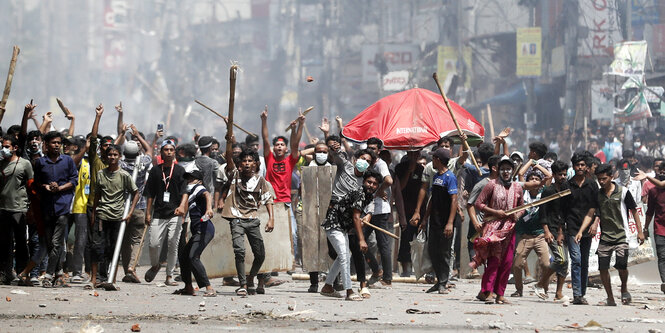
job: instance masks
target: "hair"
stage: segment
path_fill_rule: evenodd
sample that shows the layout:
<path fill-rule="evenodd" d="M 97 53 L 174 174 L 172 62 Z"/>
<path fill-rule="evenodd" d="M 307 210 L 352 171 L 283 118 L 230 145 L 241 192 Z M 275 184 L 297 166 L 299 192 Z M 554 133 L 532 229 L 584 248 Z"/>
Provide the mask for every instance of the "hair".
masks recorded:
<path fill-rule="evenodd" d="M 254 135 L 247 135 L 245 139 L 245 144 L 248 145 L 249 145 L 255 142 L 258 143 L 259 141 L 259 137 Z"/>
<path fill-rule="evenodd" d="M 558 160 L 558 156 L 555 152 L 549 151 L 543 156 L 543 159 L 550 159 L 554 161 Z"/>
<path fill-rule="evenodd" d="M 609 164 L 602 164 L 598 166 L 595 172 L 596 175 L 605 174 L 611 177 L 613 173 L 613 169 L 611 165 Z"/>
<path fill-rule="evenodd" d="M 435 155 L 432 156 L 432 157 L 440 160 L 440 161 L 443 165 L 447 167 L 448 164 L 450 160 L 450 157 L 445 157 L 442 159 L 439 158 Z"/>
<path fill-rule="evenodd" d="M 56 131 L 51 131 L 47 133 L 46 133 L 43 138 L 46 143 L 48 143 L 52 140 L 56 138 L 60 138 L 62 141 L 63 137 L 63 136 L 60 132 Z"/>
<path fill-rule="evenodd" d="M 113 150 L 117 151 L 120 155 L 121 151 L 121 149 L 119 145 L 113 144 L 112 144 L 106 149 L 105 154 L 107 157 L 109 153 L 109 152 Z"/>
<path fill-rule="evenodd" d="M 602 164 L 601 160 L 597 157 L 593 156 L 591 156 L 589 162 L 590 165 L 598 165 Z"/>
<path fill-rule="evenodd" d="M 232 144 L 231 149 L 232 150 L 236 148 L 241 148 L 241 150 L 244 150 L 241 144 L 237 142 L 236 142 Z"/>
<path fill-rule="evenodd" d="M 145 136 L 143 132 L 139 131 L 138 134 L 139 136 L 145 140 L 146 137 Z M 135 139 L 135 141 L 138 141 L 140 140 L 137 140 L 136 139 L 137 135 L 133 135 L 132 133 L 132 138 Z"/>
<path fill-rule="evenodd" d="M 587 165 L 592 163 L 591 162 L 590 156 L 592 156 L 589 152 L 585 150 L 586 151 L 576 151 L 571 158 L 571 163 L 574 165 L 578 163 L 584 161 Z"/>
<path fill-rule="evenodd" d="M 196 146 L 192 143 L 187 143 L 177 147 L 177 150 L 182 152 L 186 157 L 195 157 L 196 155 L 197 150 Z"/>
<path fill-rule="evenodd" d="M 595 142 L 596 144 L 600 144 L 600 140 L 596 138 L 590 138 L 589 141 L 589 143 L 593 143 Z"/>
<path fill-rule="evenodd" d="M 529 180 L 528 179 L 532 176 L 538 176 L 541 181 L 544 177 L 543 173 L 539 170 L 534 168 L 528 172 L 525 176 L 525 179 Z"/>
<path fill-rule="evenodd" d="M 664 158 L 656 157 L 658 158 L 654 158 L 653 162 L 653 166 L 657 166 L 655 165 L 660 162 L 661 163 L 665 162 L 665 159 Z"/>
<path fill-rule="evenodd" d="M 487 163 L 487 162 L 492 155 L 494 155 L 494 146 L 488 143 L 481 143 L 478 147 L 477 149 L 479 156 L 480 161 L 483 163 Z"/>
<path fill-rule="evenodd" d="M 563 161 L 559 160 L 556 160 L 551 166 L 552 173 L 555 174 L 563 171 L 567 171 L 569 167 L 568 164 Z"/>
<path fill-rule="evenodd" d="M 447 137 L 441 137 L 438 141 L 437 139 L 437 144 L 436 142 L 437 147 L 441 145 L 442 143 L 447 142 L 451 145 L 453 144 L 453 140 L 451 138 Z"/>
<path fill-rule="evenodd" d="M 341 138 L 339 136 L 335 135 L 329 135 L 325 140 L 326 144 L 330 141 L 334 141 L 341 144 Z"/>
<path fill-rule="evenodd" d="M 251 157 L 254 161 L 254 162 L 259 163 L 259 154 L 251 149 L 245 149 L 239 154 L 238 159 L 238 161 L 241 161 L 247 157 Z"/>
<path fill-rule="evenodd" d="M 10 141 L 11 146 L 17 146 L 19 145 L 18 140 L 15 136 L 16 135 L 10 134 L 9 132 L 3 136 L 2 139 L 4 141 Z"/>
<path fill-rule="evenodd" d="M 218 144 L 216 145 L 220 146 L 220 143 L 217 139 L 213 138 L 211 145 L 213 145 Z"/>
<path fill-rule="evenodd" d="M 622 158 L 630 158 L 635 157 L 635 153 L 634 151 L 630 149 L 625 149 L 627 150 L 623 150 L 622 154 Z"/>
<path fill-rule="evenodd" d="M 498 162 L 500 161 L 501 157 L 500 155 L 491 155 L 493 156 L 489 157 L 487 162 L 488 166 L 490 169 L 490 171 L 492 167 L 498 166 Z"/>
<path fill-rule="evenodd" d="M 364 174 L 363 176 L 363 180 L 366 180 L 367 178 L 374 177 L 379 185 L 383 182 L 383 179 L 379 173 L 373 170 L 367 170 Z"/>
<path fill-rule="evenodd" d="M 529 144 L 529 149 L 535 153 L 538 157 L 539 159 L 542 158 L 547 153 L 548 149 L 546 145 L 544 143 L 540 142 L 531 142 L 533 143 Z"/>
<path fill-rule="evenodd" d="M 354 156 L 356 159 L 363 155 L 367 154 L 371 156 L 371 163 L 369 164 L 374 164 L 374 161 L 375 163 L 377 157 L 375 153 L 371 150 L 365 149 L 360 149 L 356 151 L 355 150 Z"/>
<path fill-rule="evenodd" d="M 19 125 L 12 125 L 7 129 L 6 134 L 11 135 L 15 135 L 21 131 L 21 126 Z"/>
<path fill-rule="evenodd" d="M 35 138 L 38 138 L 43 139 L 44 136 L 43 135 L 39 130 L 34 130 L 27 133 L 27 141 L 31 141 Z"/>
<path fill-rule="evenodd" d="M 366 145 L 371 145 L 376 144 L 378 148 L 378 150 L 381 150 L 383 147 L 383 143 L 380 139 L 375 137 L 372 137 L 368 139 L 366 143 L 368 144 Z"/>
<path fill-rule="evenodd" d="M 289 141 L 286 137 L 282 136 L 278 136 L 274 138 L 273 138 L 272 142 L 273 146 L 279 141 L 281 140 L 284 141 L 285 145 L 288 146 L 289 142 Z"/>

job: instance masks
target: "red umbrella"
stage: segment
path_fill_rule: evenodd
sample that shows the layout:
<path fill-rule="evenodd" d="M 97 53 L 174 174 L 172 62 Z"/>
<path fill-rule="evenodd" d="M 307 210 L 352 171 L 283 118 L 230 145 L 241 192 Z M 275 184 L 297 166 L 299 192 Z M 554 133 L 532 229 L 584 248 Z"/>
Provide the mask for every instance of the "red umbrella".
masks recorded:
<path fill-rule="evenodd" d="M 425 89 L 415 88 L 388 96 L 381 99 L 367 108 L 350 121 L 342 130 L 342 135 L 349 140 L 356 142 L 363 142 L 372 137 L 376 137 L 382 140 L 386 148 L 407 150 L 421 148 L 436 142 L 441 137 L 456 135 L 457 130 L 440 94 Z M 484 136 L 484 129 L 476 119 L 467 111 L 453 101 L 449 101 L 460 127 L 472 141 L 480 142 Z"/>

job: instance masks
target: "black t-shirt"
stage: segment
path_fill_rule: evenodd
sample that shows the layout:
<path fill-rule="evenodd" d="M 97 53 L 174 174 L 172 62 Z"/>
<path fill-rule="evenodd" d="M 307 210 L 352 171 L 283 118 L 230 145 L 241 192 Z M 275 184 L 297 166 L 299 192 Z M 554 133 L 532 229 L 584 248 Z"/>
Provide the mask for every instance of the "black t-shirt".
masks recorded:
<path fill-rule="evenodd" d="M 585 217 L 589 209 L 593 208 L 597 209 L 599 207 L 598 200 L 598 193 L 599 189 L 596 181 L 588 177 L 587 177 L 581 187 L 576 184 L 573 177 L 568 182 L 568 186 L 571 190 L 571 194 L 563 198 L 561 203 L 562 215 L 566 224 L 566 235 L 575 236 L 578 232 Z M 586 232 L 583 237 L 590 237 Z"/>
<path fill-rule="evenodd" d="M 420 189 L 422 185 L 421 180 L 424 167 L 421 165 L 417 164 L 413 172 L 409 177 L 406 185 L 402 191 L 402 195 L 405 213 L 407 221 L 414 214 Z M 395 173 L 397 178 L 400 179 L 408 172 L 409 166 L 409 161 L 407 160 L 398 164 L 395 168 Z M 426 205 L 426 201 L 421 207 L 421 215 L 424 213 Z"/>
<path fill-rule="evenodd" d="M 150 170 L 144 191 L 145 198 L 153 198 L 153 204 L 154 210 L 153 217 L 162 219 L 173 218 L 175 209 L 180 205 L 183 195 L 187 193 L 187 185 L 184 178 L 185 172 L 184 168 L 174 163 L 172 175 L 170 167 L 166 167 L 162 164 Z M 164 202 L 164 194 L 168 183 L 168 202 Z"/>
<path fill-rule="evenodd" d="M 198 232 L 202 225 L 201 221 L 201 217 L 205 214 L 207 206 L 206 198 L 205 193 L 208 192 L 204 186 L 200 184 L 196 184 L 188 192 L 189 196 L 188 200 L 189 208 L 189 214 L 191 222 L 190 230 L 194 233 Z"/>
<path fill-rule="evenodd" d="M 564 214 L 561 208 L 561 204 L 565 197 L 559 199 L 553 200 L 542 205 L 539 211 L 539 216 L 541 224 L 545 225 L 546 224 L 554 237 L 557 237 L 559 225 L 565 231 L 565 224 L 562 217 Z M 553 184 L 545 187 L 541 195 L 541 198 L 545 198 L 549 196 L 568 189 L 568 183 L 566 182 L 561 185 L 560 191 L 557 191 L 556 186 Z"/>

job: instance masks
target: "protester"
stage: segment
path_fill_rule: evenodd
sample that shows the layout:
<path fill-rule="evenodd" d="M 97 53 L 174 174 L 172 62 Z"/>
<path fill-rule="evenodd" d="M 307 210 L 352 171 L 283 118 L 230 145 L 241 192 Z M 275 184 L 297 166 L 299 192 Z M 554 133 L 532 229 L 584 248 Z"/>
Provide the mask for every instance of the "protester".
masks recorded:
<path fill-rule="evenodd" d="M 216 294 L 209 281 L 205 268 L 200 259 L 201 254 L 213 238 L 215 233 L 215 228 L 210 220 L 213 216 L 212 203 L 212 197 L 202 183 L 204 177 L 202 172 L 198 170 L 194 170 L 186 175 L 188 182 L 188 213 L 191 220 L 190 225 L 191 237 L 184 247 L 179 250 L 179 258 L 181 273 L 181 278 L 185 285 L 183 289 L 178 290 L 173 293 L 184 295 L 195 295 L 195 291 L 193 287 L 191 275 L 193 274 L 200 289 L 206 288 L 203 297 L 214 297 Z"/>
<path fill-rule="evenodd" d="M 92 223 L 90 227 L 90 237 L 89 241 L 91 252 L 91 283 L 93 288 L 98 287 L 97 280 L 98 267 L 102 272 L 106 272 L 111 262 L 119 231 L 121 222 L 129 220 L 139 199 L 138 189 L 131 175 L 119 166 L 120 155 L 120 147 L 116 145 L 111 145 L 105 151 L 108 166 L 98 172 L 95 196 L 93 200 Z M 124 209 L 126 197 L 131 197 L 131 204 L 126 216 Z M 110 272 L 114 277 L 116 272 Z M 114 284 L 115 281 L 108 281 Z"/>
<path fill-rule="evenodd" d="M 405 221 L 409 221 L 413 216 L 417 204 L 418 194 L 421 187 L 421 181 L 424 166 L 417 163 L 420 156 L 420 151 L 409 151 L 402 160 L 395 168 L 395 173 L 400 182 L 405 214 Z M 411 254 L 410 243 L 417 233 L 418 228 L 409 223 L 404 223 L 404 225 L 400 224 L 401 231 L 398 255 L 397 261 L 402 265 L 402 276 L 409 276 L 411 271 Z M 425 209 L 421 209 L 420 215 L 424 217 Z"/>
<path fill-rule="evenodd" d="M 261 222 L 258 218 L 258 210 L 260 205 L 265 205 L 267 209 L 269 218 L 265 227 L 265 232 L 272 232 L 274 228 L 273 198 L 267 181 L 262 177 L 256 174 L 258 154 L 252 150 L 245 149 L 238 157 L 240 164 L 236 169 L 234 159 L 228 159 L 226 169 L 227 177 L 230 181 L 230 188 L 224 203 L 222 216 L 229 221 L 232 238 L 236 269 L 240 286 L 235 292 L 239 296 L 265 293 L 265 275 L 259 275 L 257 289 L 247 287 L 253 287 L 253 279 L 258 273 L 265 258 L 265 249 L 260 230 Z M 245 276 L 245 251 L 244 238 L 246 234 L 254 257 L 249 275 Z"/>
<path fill-rule="evenodd" d="M 450 157 L 450 150 L 445 148 L 438 148 L 432 155 L 432 162 L 437 172 L 433 177 L 431 183 L 431 198 L 428 204 L 425 216 L 418 229 L 428 228 L 428 251 L 436 276 L 437 281 L 426 293 L 437 292 L 441 294 L 448 294 L 450 288 L 448 281 L 451 269 L 451 253 L 454 230 L 454 222 L 457 211 L 457 181 L 455 176 L 447 167 Z"/>
<path fill-rule="evenodd" d="M 13 135 L 7 134 L 2 139 L 2 148 L 0 152 L 0 171 L 2 175 L 0 182 L 0 231 L 0 275 L 0 284 L 10 284 L 14 275 L 11 268 L 20 273 L 28 263 L 29 252 L 26 235 L 27 231 L 26 214 L 29 205 L 27 188 L 31 186 L 33 181 L 33 168 L 29 161 L 17 155 L 19 151 L 18 139 Z"/>
<path fill-rule="evenodd" d="M 564 233 L 565 223 L 563 219 L 564 211 L 561 206 L 561 199 L 545 203 L 540 209 L 539 214 L 540 220 L 544 233 L 545 239 L 548 244 L 551 255 L 551 261 L 547 268 L 542 271 L 540 279 L 535 287 L 535 292 L 538 297 L 545 299 L 548 297 L 547 292 L 550 278 L 555 272 L 557 277 L 556 287 L 555 300 L 559 300 L 563 298 L 563 287 L 568 271 L 568 264 L 567 253 L 564 247 L 565 235 Z M 559 161 L 555 161 L 551 167 L 554 179 L 554 183 L 544 188 L 541 197 L 547 197 L 563 191 L 569 188 L 566 177 L 568 166 L 565 162 Z"/>
<path fill-rule="evenodd" d="M 361 189 L 358 179 L 365 173 L 376 158 L 373 151 L 362 149 L 355 152 L 353 164 L 337 153 L 339 149 L 339 144 L 335 142 L 331 151 L 333 162 L 337 167 L 335 178 L 333 183 L 332 198 L 324 221 L 322 225 L 331 244 L 337 255 L 327 275 L 325 286 L 321 289 L 320 293 L 325 296 L 339 298 L 343 297 L 333 287 L 333 282 L 339 273 L 343 287 L 346 291 L 346 300 L 359 301 L 363 299 L 361 295 L 356 294 L 352 289 L 350 273 L 349 256 L 349 244 L 348 233 L 350 229 L 354 228 L 357 236 L 360 250 L 365 253 L 368 249 L 362 229 L 361 213 L 363 209 L 364 193 Z"/>
<path fill-rule="evenodd" d="M 47 147 L 47 154 L 36 161 L 34 168 L 35 181 L 40 191 L 45 223 L 44 224 L 45 229 L 44 242 L 48 250 L 48 264 L 42 286 L 48 288 L 53 286 L 54 279 L 58 279 L 56 285 L 64 285 L 65 281 L 54 275 L 61 269 L 64 252 L 64 239 L 69 218 L 74 191 L 78 178 L 78 172 L 73 160 L 70 156 L 61 154 L 62 136 L 59 132 L 53 131 L 48 133 L 43 137 Z"/>
<path fill-rule="evenodd" d="M 637 239 L 640 245 L 644 242 L 644 238 L 639 217 L 637 213 L 637 205 L 631 193 L 624 187 L 612 181 L 613 170 L 609 164 L 602 164 L 596 171 L 596 176 L 601 187 L 598 196 L 598 207 L 596 211 L 600 221 L 601 236 L 597 251 L 598 257 L 598 265 L 601 279 L 607 295 L 607 300 L 600 305 L 616 306 L 612 290 L 609 272 L 610 260 L 613 254 L 616 254 L 614 267 L 618 270 L 621 283 L 621 300 L 624 305 L 631 304 L 632 298 L 627 289 L 628 272 L 627 268 L 628 254 L 628 245 L 626 235 L 626 230 L 628 226 L 628 213 L 632 214 L 637 227 Z M 587 215 L 575 237 L 575 242 L 582 240 L 584 230 L 591 224 L 594 217 Z"/>
<path fill-rule="evenodd" d="M 648 195 L 646 218 L 643 234 L 647 237 L 649 236 L 649 225 L 653 220 L 654 239 L 658 261 L 658 269 L 661 281 L 661 291 L 665 294 L 665 189 L 661 185 L 658 187 L 654 187 L 649 190 Z M 665 164 L 660 164 L 655 169 L 656 173 L 655 177 L 650 177 L 649 182 L 654 181 L 665 182 Z"/>
<path fill-rule="evenodd" d="M 149 226 L 149 250 L 151 267 L 145 274 L 144 278 L 146 282 L 152 282 L 160 268 L 159 253 L 165 238 L 168 239 L 167 252 L 166 279 L 165 284 L 171 286 L 178 284 L 172 279 L 176 263 L 178 246 L 182 224 L 182 217 L 186 212 L 187 196 L 187 187 L 184 177 L 185 171 L 183 167 L 175 163 L 175 149 L 176 145 L 174 141 L 166 139 L 161 143 L 160 154 L 162 163 L 150 170 L 144 191 L 147 200 L 145 214 L 145 224 Z"/>
<path fill-rule="evenodd" d="M 575 238 L 581 226 L 585 216 L 593 217 L 598 206 L 598 187 L 596 182 L 587 174 L 587 170 L 591 155 L 587 152 L 577 152 L 570 158 L 576 175 L 567 182 L 572 194 L 563 198 L 560 206 L 566 227 L 566 243 L 568 248 L 571 264 L 571 276 L 573 292 L 573 304 L 582 305 L 588 305 L 588 301 L 584 298 L 588 280 L 588 263 L 592 237 L 596 234 L 598 223 L 594 222 L 587 232 L 578 242 Z"/>
<path fill-rule="evenodd" d="M 493 216 L 496 220 L 490 222 L 484 221 L 482 235 L 474 241 L 475 254 L 470 265 L 474 269 L 487 262 L 486 268 L 483 274 L 480 299 L 486 301 L 493 291 L 496 295 L 495 303 L 500 304 L 508 303 L 504 295 L 512 264 L 515 247 L 514 228 L 515 222 L 523 215 L 523 211 L 509 215 L 505 212 L 523 204 L 523 189 L 519 183 L 512 180 L 514 165 L 510 158 L 503 156 L 498 164 L 499 170 L 499 178 L 489 181 L 487 186 L 481 192 L 475 204 L 476 209 L 487 215 Z"/>

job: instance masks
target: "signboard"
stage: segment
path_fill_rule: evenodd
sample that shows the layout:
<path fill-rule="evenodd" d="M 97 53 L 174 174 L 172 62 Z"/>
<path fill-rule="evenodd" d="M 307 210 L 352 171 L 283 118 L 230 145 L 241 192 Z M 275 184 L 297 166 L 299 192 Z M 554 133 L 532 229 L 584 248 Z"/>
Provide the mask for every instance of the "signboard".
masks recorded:
<path fill-rule="evenodd" d="M 614 101 L 612 88 L 605 81 L 594 81 L 591 86 L 591 120 L 602 119 L 612 119 L 614 116 Z"/>
<path fill-rule="evenodd" d="M 457 72 L 456 71 L 457 54 L 455 48 L 451 46 L 438 46 L 437 61 L 437 73 L 438 77 L 444 80 L 448 77 L 449 74 Z"/>
<path fill-rule="evenodd" d="M 652 39 L 650 44 L 651 46 L 651 52 L 652 56 L 665 56 L 665 24 L 656 24 L 652 26 Z"/>
<path fill-rule="evenodd" d="M 616 120 L 620 122 L 628 122 L 652 117 L 652 114 L 644 93 L 641 89 L 628 103 L 623 109 L 616 109 L 615 114 Z"/>
<path fill-rule="evenodd" d="M 110 70 L 114 70 L 123 67 L 126 63 L 127 41 L 127 24 L 129 20 L 129 8 L 126 0 L 105 0 L 104 5 L 103 37 L 104 39 L 104 55 L 103 60 L 105 69 Z"/>
<path fill-rule="evenodd" d="M 519 77 L 539 77 L 541 74 L 541 27 L 530 27 L 528 28 L 518 28 L 516 34 L 516 50 L 517 54 L 516 69 L 516 75 Z"/>
<path fill-rule="evenodd" d="M 565 51 L 564 46 L 557 46 L 551 50 L 551 56 L 550 75 L 553 77 L 559 77 L 565 75 Z"/>
<path fill-rule="evenodd" d="M 623 76 L 637 76 L 644 75 L 644 71 L 647 51 L 647 41 L 637 41 L 635 42 L 631 42 L 617 43 L 614 48 L 614 60 L 610 65 L 610 69 L 608 74 Z"/>
<path fill-rule="evenodd" d="M 390 72 L 383 77 L 383 81 L 382 86 L 384 91 L 401 91 L 406 89 L 409 81 L 409 71 L 404 70 L 402 71 L 398 71 Z"/>
<path fill-rule="evenodd" d="M 377 68 L 377 61 L 384 61 L 388 72 L 400 70 L 407 70 L 415 68 L 417 59 L 419 58 L 420 51 L 418 45 L 408 44 L 389 44 L 383 45 L 383 51 L 381 54 L 379 45 L 363 45 L 362 52 L 362 57 L 363 82 L 368 83 L 378 83 L 379 78 Z"/>
<path fill-rule="evenodd" d="M 578 55 L 584 57 L 608 57 L 612 56 L 614 44 L 623 40 L 619 27 L 619 20 L 614 1 L 604 0 L 579 0 L 579 7 L 580 11 L 579 20 L 579 26 L 587 31 L 586 38 L 579 38 Z"/>

